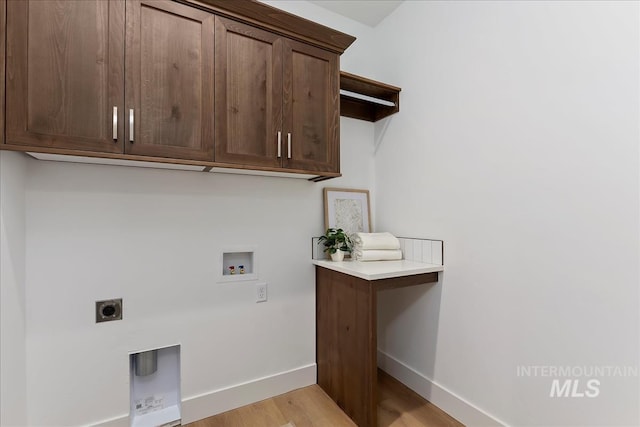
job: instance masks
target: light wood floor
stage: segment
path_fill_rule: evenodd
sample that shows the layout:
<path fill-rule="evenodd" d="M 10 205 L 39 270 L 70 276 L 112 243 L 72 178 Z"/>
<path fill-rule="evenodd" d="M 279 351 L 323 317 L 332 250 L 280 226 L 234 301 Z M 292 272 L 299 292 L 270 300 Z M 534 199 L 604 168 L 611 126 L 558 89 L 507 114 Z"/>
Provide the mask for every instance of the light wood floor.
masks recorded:
<path fill-rule="evenodd" d="M 220 414 L 188 425 L 190 427 L 279 427 L 283 426 L 308 427 L 351 427 L 356 426 L 325 393 L 318 385 L 313 385 Z M 462 424 L 379 369 L 378 374 L 378 427 L 464 427 Z"/>
<path fill-rule="evenodd" d="M 431 403 L 427 401 L 416 393 L 383 371 L 378 370 L 378 427 L 464 427 L 464 425 Z"/>

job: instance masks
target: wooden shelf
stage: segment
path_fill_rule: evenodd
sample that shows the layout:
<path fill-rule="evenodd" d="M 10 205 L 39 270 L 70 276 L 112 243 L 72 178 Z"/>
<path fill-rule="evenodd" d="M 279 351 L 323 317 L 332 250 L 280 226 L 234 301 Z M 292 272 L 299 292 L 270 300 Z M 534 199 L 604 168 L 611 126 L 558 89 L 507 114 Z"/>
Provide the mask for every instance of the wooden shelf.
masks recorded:
<path fill-rule="evenodd" d="M 342 116 L 374 122 L 393 114 L 399 112 L 399 95 L 401 88 L 390 85 L 341 71 L 340 76 L 340 115 Z"/>

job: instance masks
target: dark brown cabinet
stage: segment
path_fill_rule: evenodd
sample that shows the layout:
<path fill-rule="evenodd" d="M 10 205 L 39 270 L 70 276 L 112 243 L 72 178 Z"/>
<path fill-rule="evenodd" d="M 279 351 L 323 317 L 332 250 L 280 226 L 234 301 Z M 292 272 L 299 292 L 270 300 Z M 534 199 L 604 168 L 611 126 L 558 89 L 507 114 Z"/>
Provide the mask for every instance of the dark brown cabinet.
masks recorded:
<path fill-rule="evenodd" d="M 213 67 L 214 45 L 214 15 L 205 11 L 167 0 L 126 0 L 126 71 L 125 150 L 128 154 L 209 161 L 213 160 Z"/>
<path fill-rule="evenodd" d="M 282 93 L 283 87 L 282 64 L 282 38 L 278 35 L 227 19 L 216 17 L 216 65 L 215 69 L 216 107 L 216 137 L 215 158 L 216 162 L 277 168 L 281 166 L 281 149 L 278 149 L 278 132 L 282 133 Z"/>
<path fill-rule="evenodd" d="M 117 153 L 123 151 L 124 61 L 124 0 L 88 0 L 84 1 L 8 1 L 7 6 L 6 106 L 6 139 L 13 144 Z"/>
<path fill-rule="evenodd" d="M 7 120 L 7 137 L 12 143 L 59 148 L 200 160 L 213 160 L 213 81 L 213 14 L 170 1 L 120 0 L 52 1 L 32 1 L 9 1 L 8 55 Z"/>
<path fill-rule="evenodd" d="M 338 55 L 333 53 L 224 18 L 216 18 L 216 162 L 320 172 L 339 172 L 339 74 Z"/>
<path fill-rule="evenodd" d="M 0 20 L 6 24 L 6 59 L 6 89 L 0 85 L 1 111 L 0 131 L 5 137 L 0 149 L 42 153 L 170 163 L 200 166 L 207 171 L 216 167 L 307 174 L 315 180 L 339 176 L 339 55 L 355 38 L 253 1 L 191 0 L 0 0 Z M 0 32 L 0 49 L 4 48 L 4 32 Z"/>
<path fill-rule="evenodd" d="M 283 127 L 286 134 L 286 151 L 283 144 L 284 167 L 317 172 L 323 171 L 339 172 L 339 60 L 338 55 L 292 40 L 286 40 L 284 47 L 284 89 Z"/>

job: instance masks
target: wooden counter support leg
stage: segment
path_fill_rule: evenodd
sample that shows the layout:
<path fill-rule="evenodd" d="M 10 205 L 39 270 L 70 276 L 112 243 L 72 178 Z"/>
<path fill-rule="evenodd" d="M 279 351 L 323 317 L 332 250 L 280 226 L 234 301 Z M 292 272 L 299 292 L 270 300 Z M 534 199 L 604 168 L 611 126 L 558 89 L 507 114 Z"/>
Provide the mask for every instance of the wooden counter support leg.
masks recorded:
<path fill-rule="evenodd" d="M 318 385 L 361 427 L 373 427 L 377 425 L 376 396 L 377 371 L 376 292 L 371 282 L 341 273 L 318 267 L 316 271 L 316 312 Z"/>
<path fill-rule="evenodd" d="M 417 285 L 437 282 L 438 278 L 437 272 L 374 280 L 367 280 L 318 266 L 316 266 L 316 345 L 317 381 L 320 386 L 359 427 L 377 427 L 377 290 Z"/>

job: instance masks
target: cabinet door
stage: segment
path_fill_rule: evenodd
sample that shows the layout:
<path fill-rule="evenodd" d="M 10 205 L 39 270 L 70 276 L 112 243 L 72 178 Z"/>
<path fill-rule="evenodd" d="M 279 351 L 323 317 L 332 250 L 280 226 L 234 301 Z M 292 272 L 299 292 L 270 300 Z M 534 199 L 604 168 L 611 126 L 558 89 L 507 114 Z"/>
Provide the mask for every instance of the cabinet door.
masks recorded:
<path fill-rule="evenodd" d="M 6 143 L 15 144 L 107 152 L 122 152 L 123 131 L 124 65 L 124 0 L 94 0 L 74 1 L 52 0 L 7 1 L 6 117 Z M 117 114 L 117 126 L 115 126 L 114 107 L 118 107 Z"/>
<path fill-rule="evenodd" d="M 165 0 L 127 0 L 126 73 L 126 135 L 125 152 L 129 154 L 197 160 L 213 160 L 213 77 L 214 15 L 192 7 Z"/>
<path fill-rule="evenodd" d="M 215 73 L 216 103 L 216 141 L 215 162 L 248 165 L 262 167 L 281 167 L 278 145 L 278 133 L 281 129 L 282 113 L 282 39 L 277 35 L 226 19 L 216 17 L 216 69 Z"/>
<path fill-rule="evenodd" d="M 338 55 L 296 41 L 286 40 L 284 46 L 284 111 L 283 124 L 286 140 L 283 146 L 285 148 L 284 165 L 289 168 L 310 171 L 318 171 L 339 172 L 339 59 Z"/>

